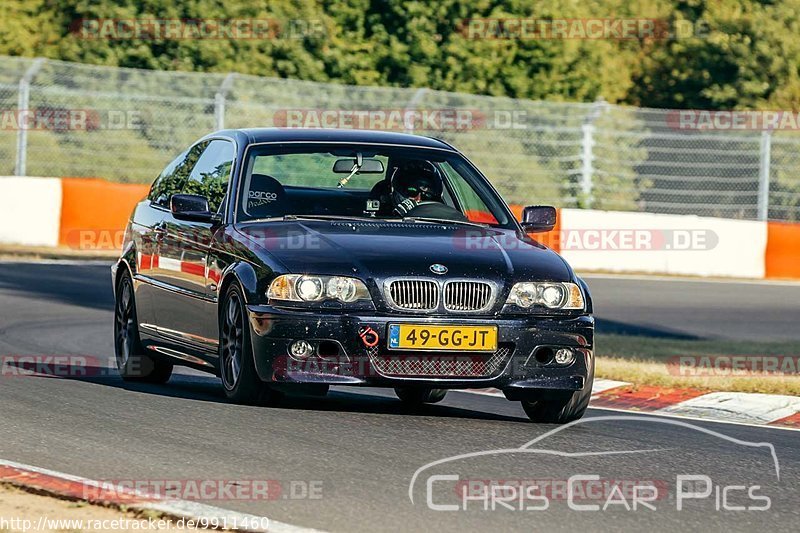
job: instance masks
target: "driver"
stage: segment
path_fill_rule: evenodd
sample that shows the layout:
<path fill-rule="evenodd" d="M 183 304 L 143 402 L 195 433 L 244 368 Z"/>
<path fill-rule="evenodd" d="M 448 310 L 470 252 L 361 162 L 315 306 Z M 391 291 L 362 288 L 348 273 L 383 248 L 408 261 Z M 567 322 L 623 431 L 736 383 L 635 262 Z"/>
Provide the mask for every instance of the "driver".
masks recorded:
<path fill-rule="evenodd" d="M 459 211 L 443 203 L 444 181 L 438 168 L 429 161 L 421 160 L 408 160 L 399 163 L 394 169 L 390 184 L 391 190 L 391 198 L 395 213 L 403 217 L 409 216 L 445 219 L 459 221 L 467 221 L 466 217 Z"/>

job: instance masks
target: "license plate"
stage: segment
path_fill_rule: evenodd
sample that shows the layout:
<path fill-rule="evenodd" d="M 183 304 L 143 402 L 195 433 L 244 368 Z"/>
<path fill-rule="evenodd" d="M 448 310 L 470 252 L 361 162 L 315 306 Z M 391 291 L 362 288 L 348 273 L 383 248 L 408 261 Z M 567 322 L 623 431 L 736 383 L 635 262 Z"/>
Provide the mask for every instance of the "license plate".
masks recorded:
<path fill-rule="evenodd" d="M 389 324 L 388 349 L 428 350 L 445 351 L 497 351 L 498 331 L 496 326 L 446 326 L 403 324 Z"/>

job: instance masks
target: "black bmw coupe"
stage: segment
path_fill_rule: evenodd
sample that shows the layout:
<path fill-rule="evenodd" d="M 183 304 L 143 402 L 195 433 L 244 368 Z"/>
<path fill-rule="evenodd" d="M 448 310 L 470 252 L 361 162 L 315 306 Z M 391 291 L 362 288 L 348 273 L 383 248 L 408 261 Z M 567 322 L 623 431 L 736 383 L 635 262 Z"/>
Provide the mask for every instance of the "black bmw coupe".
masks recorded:
<path fill-rule="evenodd" d="M 414 405 L 442 401 L 448 389 L 497 388 L 511 401 L 520 401 L 529 417 L 536 422 L 564 423 L 581 417 L 589 404 L 594 374 L 592 302 L 586 285 L 559 255 L 529 235 L 553 229 L 557 210 L 544 206 L 525 207 L 521 224 L 480 171 L 446 141 L 406 134 L 351 130 L 247 129 L 218 131 L 203 138 L 175 158 L 156 179 L 147 198 L 137 205 L 127 227 L 121 256 L 112 269 L 116 300 L 114 329 L 117 366 L 124 380 L 167 382 L 176 363 L 220 375 L 225 394 L 234 402 L 270 404 L 286 393 L 325 394 L 331 385 L 392 387 L 401 401 Z"/>

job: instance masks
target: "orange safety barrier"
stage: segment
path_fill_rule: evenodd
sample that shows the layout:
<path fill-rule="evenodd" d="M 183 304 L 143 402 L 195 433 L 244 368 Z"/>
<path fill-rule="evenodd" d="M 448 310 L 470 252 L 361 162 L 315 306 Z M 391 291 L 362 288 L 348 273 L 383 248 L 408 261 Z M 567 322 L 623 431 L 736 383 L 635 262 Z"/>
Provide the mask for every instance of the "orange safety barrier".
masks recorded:
<path fill-rule="evenodd" d="M 533 238 L 539 242 L 546 245 L 557 252 L 560 250 L 560 217 L 561 213 L 558 209 L 556 224 L 553 230 L 549 232 L 535 233 L 528 234 Z M 466 213 L 467 219 L 473 222 L 493 224 L 497 222 L 494 216 L 487 212 L 476 210 L 468 210 Z M 522 221 L 522 212 L 525 206 L 515 205 L 509 205 L 510 208 L 517 220 Z"/>
<path fill-rule="evenodd" d="M 98 178 L 62 178 L 62 202 L 59 241 L 60 245 L 82 250 L 108 250 L 117 249 L 121 247 L 125 227 L 135 205 L 147 195 L 150 185 L 112 183 Z"/>
<path fill-rule="evenodd" d="M 150 185 L 142 184 L 123 184 L 113 183 L 97 178 L 62 178 L 62 203 L 59 238 L 60 245 L 83 250 L 109 250 L 121 248 L 124 229 L 134 206 L 146 196 Z M 529 234 L 533 238 L 558 252 L 561 222 L 561 213 L 559 209 L 555 228 L 549 232 Z M 519 205 L 511 205 L 511 211 L 521 221 L 523 206 Z M 470 213 L 470 219 L 481 222 L 483 213 Z"/>
<path fill-rule="evenodd" d="M 767 231 L 767 244 L 765 258 L 765 277 L 769 279 L 782 278 L 800 279 L 800 223 L 768 222 Z"/>

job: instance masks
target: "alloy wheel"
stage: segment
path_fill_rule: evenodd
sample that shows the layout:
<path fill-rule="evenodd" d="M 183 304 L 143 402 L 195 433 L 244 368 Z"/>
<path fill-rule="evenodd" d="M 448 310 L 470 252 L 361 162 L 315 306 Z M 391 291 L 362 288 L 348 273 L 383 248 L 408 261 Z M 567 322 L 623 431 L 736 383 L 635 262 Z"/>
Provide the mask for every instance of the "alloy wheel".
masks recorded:
<path fill-rule="evenodd" d="M 224 385 L 228 390 L 232 390 L 238 382 L 241 372 L 244 337 L 244 321 L 239 297 L 235 292 L 231 292 L 228 298 L 223 319 L 221 375 Z"/>
<path fill-rule="evenodd" d="M 119 368 L 123 368 L 127 365 L 133 351 L 135 330 L 133 307 L 132 287 L 128 280 L 124 279 L 121 284 L 120 290 L 118 296 L 115 313 L 115 352 L 117 363 Z"/>

